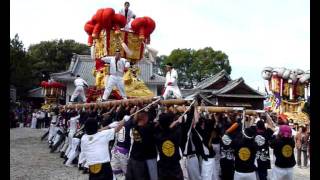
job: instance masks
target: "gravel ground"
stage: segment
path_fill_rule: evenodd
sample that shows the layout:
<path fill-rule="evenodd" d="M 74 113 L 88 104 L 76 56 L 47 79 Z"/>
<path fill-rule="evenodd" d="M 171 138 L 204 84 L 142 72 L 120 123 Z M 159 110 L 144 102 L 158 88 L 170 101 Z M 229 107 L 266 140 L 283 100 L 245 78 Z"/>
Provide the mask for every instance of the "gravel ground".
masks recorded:
<path fill-rule="evenodd" d="M 59 157 L 59 153 L 49 153 L 49 149 L 45 141 L 41 142 L 40 138 L 44 133 L 47 129 L 14 128 L 16 129 L 10 129 L 10 179 L 15 180 L 81 180 L 87 180 L 89 175 L 84 174 L 75 167 L 73 168 L 69 168 L 62 164 L 63 160 Z M 310 179 L 310 169 L 301 169 L 296 166 L 294 169 L 294 180 L 306 180 Z"/>
<path fill-rule="evenodd" d="M 40 138 L 44 133 L 47 130 L 45 129 L 15 128 L 10 130 L 10 179 L 15 180 L 78 180 L 87 180 L 89 175 L 84 174 L 75 167 L 74 168 L 66 167 L 63 163 L 63 159 L 59 157 L 59 153 L 49 153 L 49 149 L 45 141 L 41 142 Z"/>

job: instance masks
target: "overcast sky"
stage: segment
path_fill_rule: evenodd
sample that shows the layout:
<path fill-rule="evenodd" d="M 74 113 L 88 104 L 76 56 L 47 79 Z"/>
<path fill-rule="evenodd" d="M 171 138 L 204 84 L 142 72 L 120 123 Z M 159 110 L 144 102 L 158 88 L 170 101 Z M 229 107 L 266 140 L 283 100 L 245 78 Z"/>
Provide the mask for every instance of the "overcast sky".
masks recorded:
<path fill-rule="evenodd" d="M 210 46 L 215 50 L 220 50 L 228 54 L 232 69 L 231 78 L 243 77 L 248 84 L 255 89 L 263 90 L 263 80 L 261 76 L 261 70 L 267 66 L 277 67 L 298 68 L 305 70 L 310 69 L 310 2 L 306 0 L 156 0 L 130 0 L 131 8 L 137 16 L 148 16 L 155 20 L 156 28 L 151 37 L 151 46 L 158 50 L 160 55 L 169 55 L 172 50 L 178 48 L 190 48 L 197 49 Z M 72 39 L 82 43 L 87 43 L 87 35 L 83 29 L 85 22 L 89 20 L 99 8 L 113 7 L 117 12 L 122 8 L 125 1 L 113 0 L 10 0 L 10 35 L 12 39 L 17 32 L 27 49 L 30 44 L 40 43 L 40 41 L 58 39 Z"/>

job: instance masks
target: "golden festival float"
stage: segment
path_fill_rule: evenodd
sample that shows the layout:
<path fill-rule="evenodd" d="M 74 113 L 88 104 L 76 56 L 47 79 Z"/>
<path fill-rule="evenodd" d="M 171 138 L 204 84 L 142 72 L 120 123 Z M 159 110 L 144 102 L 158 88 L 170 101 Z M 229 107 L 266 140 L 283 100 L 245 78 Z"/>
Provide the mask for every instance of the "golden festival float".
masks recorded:
<path fill-rule="evenodd" d="M 88 45 L 91 49 L 91 56 L 95 63 L 95 69 L 93 69 L 93 75 L 95 78 L 95 87 L 90 88 L 86 91 L 86 95 L 88 98 L 88 102 L 94 102 L 102 96 L 108 77 L 109 65 L 104 63 L 100 58 L 107 56 L 114 56 L 116 49 L 120 49 L 121 53 L 121 57 L 126 59 L 130 62 L 131 66 L 124 76 L 125 90 L 128 98 L 149 97 L 153 97 L 154 95 L 143 82 L 137 76 L 142 72 L 135 64 L 143 58 L 146 50 L 151 60 L 156 52 L 157 51 L 147 46 L 150 44 L 150 36 L 156 26 L 154 20 L 147 16 L 135 18 L 131 23 L 131 28 L 124 28 L 128 22 L 125 16 L 117 13 L 111 8 L 103 8 L 98 10 L 89 21 L 85 24 L 84 29 L 88 35 Z M 111 98 L 117 100 L 121 99 L 119 92 L 115 87 L 111 94 Z"/>
<path fill-rule="evenodd" d="M 41 109 L 46 110 L 48 110 L 59 105 L 59 100 L 60 98 L 65 96 L 65 94 L 66 86 L 62 83 L 57 82 L 52 80 L 47 80 L 49 81 L 42 81 L 40 85 L 42 88 L 42 92 L 41 92 L 44 97 L 45 100 L 43 105 L 41 108 Z"/>
<path fill-rule="evenodd" d="M 310 120 L 308 115 L 302 111 L 304 106 L 307 102 L 310 95 L 310 71 L 304 71 L 300 69 L 291 70 L 284 68 L 279 68 L 265 67 L 262 72 L 262 76 L 265 81 L 265 86 L 268 93 L 268 97 L 266 103 L 266 110 L 276 112 L 280 116 L 284 118 L 289 120 L 293 120 L 293 123 L 297 123 L 301 125 L 309 124 Z"/>
<path fill-rule="evenodd" d="M 131 28 L 127 28 L 126 24 L 127 24 L 125 16 L 115 13 L 114 9 L 110 8 L 102 8 L 97 11 L 90 20 L 85 23 L 84 29 L 88 36 L 88 45 L 91 50 L 91 57 L 95 62 L 95 67 L 93 70 L 93 75 L 95 78 L 95 86 L 87 89 L 86 96 L 88 100 L 86 103 L 72 104 L 68 104 L 60 107 L 60 110 L 75 109 L 108 109 L 112 107 L 121 105 L 124 106 L 145 106 L 143 109 L 151 105 L 160 105 L 169 111 L 178 112 L 186 112 L 188 108 L 196 102 L 196 100 L 188 100 L 178 99 L 162 100 L 154 95 L 146 86 L 143 81 L 139 80 L 138 76 L 141 71 L 135 64 L 147 55 L 149 60 L 153 62 L 156 55 L 157 51 L 149 46 L 151 40 L 150 36 L 155 29 L 156 25 L 153 19 L 146 16 L 142 17 L 138 17 L 131 21 Z M 116 49 L 120 49 L 121 57 L 130 61 L 131 66 L 125 74 L 123 78 L 125 85 L 125 89 L 128 99 L 123 100 L 119 94 L 118 90 L 114 88 L 110 96 L 114 100 L 105 102 L 100 102 L 99 99 L 102 96 L 108 76 L 109 66 L 102 61 L 101 58 L 107 56 L 114 56 Z M 202 106 L 197 106 L 198 111 L 219 112 L 233 112 L 245 109 L 241 107 L 224 107 Z M 256 110 L 244 110 L 246 114 L 251 115 L 259 113 L 262 113 Z"/>

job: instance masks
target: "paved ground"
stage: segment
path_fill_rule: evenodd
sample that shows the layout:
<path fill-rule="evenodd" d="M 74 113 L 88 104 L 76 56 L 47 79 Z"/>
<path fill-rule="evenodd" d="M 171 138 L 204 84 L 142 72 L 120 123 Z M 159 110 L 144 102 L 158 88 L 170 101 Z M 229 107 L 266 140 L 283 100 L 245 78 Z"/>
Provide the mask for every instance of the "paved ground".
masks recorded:
<path fill-rule="evenodd" d="M 73 168 L 66 167 L 63 163 L 63 159 L 59 157 L 59 153 L 49 153 L 49 149 L 47 144 L 43 141 L 42 143 L 40 140 L 41 135 L 45 132 L 45 129 L 40 129 L 20 128 L 10 129 L 10 179 L 15 180 L 73 180 L 87 180 L 89 175 L 85 175 L 75 167 Z"/>
<path fill-rule="evenodd" d="M 15 180 L 80 180 L 84 180 L 88 179 L 88 175 L 83 175 L 81 171 L 76 168 L 71 168 L 67 167 L 62 164 L 63 160 L 60 158 L 58 153 L 49 153 L 49 149 L 47 144 L 45 142 L 41 142 L 40 139 L 41 135 L 45 132 L 45 129 L 16 128 L 10 130 L 10 179 Z M 294 180 L 306 180 L 310 179 L 310 169 L 301 169 L 295 166 L 294 171 Z"/>
<path fill-rule="evenodd" d="M 310 167 L 306 168 L 300 168 L 296 165 L 294 168 L 294 180 L 309 180 L 310 178 Z M 273 155 L 273 151 L 271 149 L 271 155 L 272 167 L 273 167 L 275 159 Z M 295 154 L 297 154 L 296 152 L 295 150 Z M 309 163 L 310 165 L 310 162 Z"/>

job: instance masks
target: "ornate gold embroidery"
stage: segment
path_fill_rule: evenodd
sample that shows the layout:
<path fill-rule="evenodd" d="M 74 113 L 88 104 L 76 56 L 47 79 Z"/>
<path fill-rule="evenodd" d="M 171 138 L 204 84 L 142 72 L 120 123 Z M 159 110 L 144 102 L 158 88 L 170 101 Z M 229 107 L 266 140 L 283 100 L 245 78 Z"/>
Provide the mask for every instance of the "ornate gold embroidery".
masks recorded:
<path fill-rule="evenodd" d="M 162 145 L 162 151 L 164 155 L 168 157 L 172 157 L 174 155 L 175 149 L 173 142 L 169 140 L 166 140 Z"/>
<path fill-rule="evenodd" d="M 135 60 L 136 60 L 140 59 L 141 45 L 142 43 L 139 38 L 138 34 L 130 33 L 128 33 L 128 42 L 127 44 L 128 48 L 134 53 L 129 57 L 128 58 L 128 59 Z M 142 53 L 144 52 L 143 50 Z"/>
<path fill-rule="evenodd" d="M 89 168 L 90 172 L 94 174 L 96 174 L 100 172 L 102 168 L 102 164 L 96 164 L 94 165 L 90 165 Z"/>
<path fill-rule="evenodd" d="M 282 155 L 287 158 L 291 157 L 293 152 L 292 147 L 290 145 L 286 145 L 282 147 Z"/>
<path fill-rule="evenodd" d="M 106 36 L 106 31 L 104 30 L 103 29 L 100 33 L 99 38 L 98 38 L 94 40 L 95 48 L 95 56 L 96 58 L 100 58 L 105 56 L 107 55 Z"/>
<path fill-rule="evenodd" d="M 124 57 L 124 50 L 122 49 L 120 39 L 119 40 L 118 35 L 123 41 L 124 39 L 125 34 L 122 30 L 117 36 L 113 30 L 111 30 L 110 33 L 110 45 L 109 49 L 108 56 L 114 56 L 115 54 L 116 49 L 120 49 L 121 57 Z"/>
<path fill-rule="evenodd" d="M 242 147 L 244 148 L 240 148 L 239 153 L 238 152 L 239 158 L 243 161 L 247 161 L 250 157 L 251 153 L 249 149 L 246 147 Z"/>

